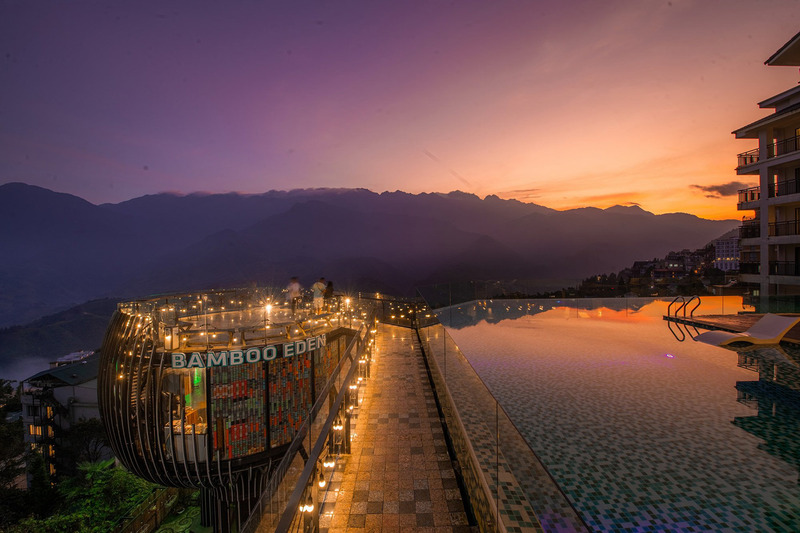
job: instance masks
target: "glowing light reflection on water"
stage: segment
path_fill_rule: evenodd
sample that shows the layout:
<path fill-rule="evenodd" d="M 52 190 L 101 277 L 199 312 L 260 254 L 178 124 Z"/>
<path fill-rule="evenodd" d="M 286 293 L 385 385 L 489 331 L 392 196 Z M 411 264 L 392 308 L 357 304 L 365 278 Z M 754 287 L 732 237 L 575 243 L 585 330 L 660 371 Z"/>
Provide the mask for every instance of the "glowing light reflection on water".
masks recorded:
<path fill-rule="evenodd" d="M 800 387 L 800 359 L 790 348 L 781 364 L 782 386 L 764 385 L 765 376 L 739 366 L 740 353 L 691 341 L 678 342 L 662 319 L 669 302 L 647 299 L 493 301 L 465 304 L 439 312 L 441 322 L 588 523 L 599 531 L 797 531 L 800 527 L 800 491 L 798 487 L 800 412 L 791 406 Z M 706 298 L 695 314 L 720 314 L 723 303 L 720 298 Z M 771 370 L 775 363 L 774 354 L 767 349 L 746 352 Z M 723 300 L 726 313 L 743 310 L 741 298 L 728 296 Z"/>

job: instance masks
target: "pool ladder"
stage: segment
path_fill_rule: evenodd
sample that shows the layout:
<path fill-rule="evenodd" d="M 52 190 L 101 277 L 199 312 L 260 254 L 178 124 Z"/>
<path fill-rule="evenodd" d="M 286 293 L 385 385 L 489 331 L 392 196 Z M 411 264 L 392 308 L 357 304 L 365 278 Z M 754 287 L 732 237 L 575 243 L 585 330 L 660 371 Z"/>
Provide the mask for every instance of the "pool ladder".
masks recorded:
<path fill-rule="evenodd" d="M 678 314 L 682 312 L 683 318 L 687 318 L 686 314 L 692 302 L 695 302 L 689 312 L 688 318 L 693 318 L 694 311 L 698 308 L 701 303 L 700 297 L 696 295 L 687 300 L 684 296 L 677 296 L 669 305 L 667 311 L 667 318 L 678 318 Z M 674 324 L 677 329 L 677 334 L 673 327 L 673 321 L 668 319 L 668 327 L 670 331 L 679 342 L 683 342 L 686 339 L 687 333 L 692 340 L 696 340 L 695 338 L 699 333 L 694 325 L 684 323 L 682 328 L 680 322 L 674 320 Z M 694 330 L 696 335 L 692 335 L 689 329 L 690 325 Z M 672 309 L 674 305 L 677 305 L 673 316 Z"/>
<path fill-rule="evenodd" d="M 683 318 L 687 318 L 687 310 L 692 302 L 696 302 L 689 312 L 689 318 L 692 318 L 694 312 L 701 304 L 700 296 L 696 295 L 687 300 L 685 296 L 678 296 L 668 305 L 667 314 L 668 317 L 673 317 L 677 318 L 679 313 L 682 311 Z M 677 304 L 681 304 L 676 307 L 674 315 L 672 313 L 672 307 Z"/>

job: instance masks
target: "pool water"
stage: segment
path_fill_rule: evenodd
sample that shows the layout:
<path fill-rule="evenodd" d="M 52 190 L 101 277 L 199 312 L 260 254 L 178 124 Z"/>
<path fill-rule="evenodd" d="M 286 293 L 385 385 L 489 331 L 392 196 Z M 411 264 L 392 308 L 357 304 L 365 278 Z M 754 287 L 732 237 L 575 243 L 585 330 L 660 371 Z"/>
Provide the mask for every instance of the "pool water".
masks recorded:
<path fill-rule="evenodd" d="M 795 347 L 731 350 L 692 341 L 690 336 L 680 343 L 662 319 L 669 301 L 646 299 L 610 299 L 602 300 L 499 300 L 474 302 L 441 310 L 438 318 L 586 522 L 596 531 L 707 531 L 722 532 L 800 531 L 800 486 L 798 480 L 800 441 L 800 351 Z M 743 310 L 740 297 L 706 298 L 695 314 L 733 312 Z"/>

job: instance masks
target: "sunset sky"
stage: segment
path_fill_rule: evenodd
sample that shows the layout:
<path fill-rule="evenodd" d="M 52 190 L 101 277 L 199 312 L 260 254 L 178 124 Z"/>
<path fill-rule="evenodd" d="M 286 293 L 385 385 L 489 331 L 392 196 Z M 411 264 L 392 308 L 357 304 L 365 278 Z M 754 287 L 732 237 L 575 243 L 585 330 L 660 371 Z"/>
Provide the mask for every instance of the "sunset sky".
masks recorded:
<path fill-rule="evenodd" d="M 454 190 L 519 199 L 558 209 L 633 203 L 655 213 L 682 211 L 709 218 L 737 218 L 735 189 L 756 184 L 752 176 L 735 176 L 736 154 L 755 147 L 753 141 L 735 140 L 730 132 L 769 113 L 755 103 L 798 84 L 800 74 L 794 67 L 765 67 L 763 61 L 800 30 L 800 4 L 796 1 L 679 0 L 665 1 L 347 1 L 58 1 L 0 0 L 0 183 L 20 181 L 78 195 L 94 203 L 115 202 L 162 191 L 257 192 L 315 187 L 364 187 L 374 191 L 443 192 Z"/>

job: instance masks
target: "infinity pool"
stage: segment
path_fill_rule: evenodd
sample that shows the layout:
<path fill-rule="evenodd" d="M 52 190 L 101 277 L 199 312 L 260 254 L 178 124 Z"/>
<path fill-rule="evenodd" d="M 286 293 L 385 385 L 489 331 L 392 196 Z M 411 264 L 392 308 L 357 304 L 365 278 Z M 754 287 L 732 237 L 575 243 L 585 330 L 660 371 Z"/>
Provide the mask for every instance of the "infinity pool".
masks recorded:
<path fill-rule="evenodd" d="M 800 486 L 797 481 L 800 458 L 800 353 L 794 346 L 736 351 L 693 342 L 690 335 L 681 343 L 662 319 L 669 302 L 649 299 L 609 299 L 601 300 L 499 300 L 474 302 L 441 310 L 438 318 L 588 525 L 596 531 L 650 531 L 723 532 L 800 531 Z M 740 297 L 706 298 L 696 314 L 742 311 Z"/>

